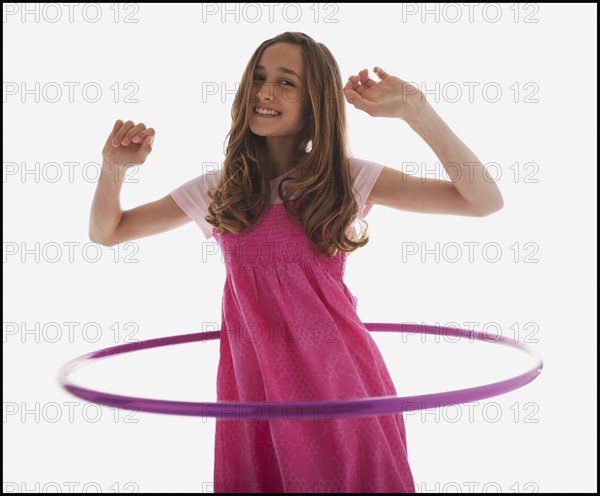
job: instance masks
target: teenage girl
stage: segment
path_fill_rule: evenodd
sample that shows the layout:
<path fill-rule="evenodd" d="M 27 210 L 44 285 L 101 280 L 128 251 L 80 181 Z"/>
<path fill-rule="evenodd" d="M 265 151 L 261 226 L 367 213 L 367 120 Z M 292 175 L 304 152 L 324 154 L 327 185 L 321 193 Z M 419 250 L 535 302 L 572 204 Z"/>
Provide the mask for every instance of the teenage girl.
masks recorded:
<path fill-rule="evenodd" d="M 226 402 L 287 402 L 291 418 L 283 420 L 257 419 L 250 413 L 242 418 L 216 420 L 214 492 L 416 492 L 408 458 L 403 414 L 352 418 L 296 420 L 293 407 L 296 402 L 343 400 L 396 395 L 396 390 L 378 348 L 356 313 L 357 300 L 343 281 L 347 254 L 368 243 L 367 229 L 355 230 L 356 223 L 367 226 L 363 219 L 374 204 L 407 211 L 482 217 L 502 209 L 503 197 L 477 157 L 450 129 L 417 88 L 375 66 L 376 81 L 365 69 L 343 81 L 336 61 L 326 46 L 301 33 L 287 32 L 261 43 L 248 62 L 233 104 L 231 129 L 222 170 L 195 177 L 159 200 L 122 212 L 118 198 L 127 167 L 143 164 L 152 150 L 155 130 L 140 123 L 117 120 L 104 146 L 102 171 L 92 205 L 89 235 L 91 240 L 107 246 L 168 231 L 193 220 L 207 239 L 213 237 L 224 253 L 226 276 L 223 299 L 216 400 Z M 403 119 L 432 149 L 446 169 L 451 181 L 418 178 L 371 161 L 351 157 L 346 144 L 346 102 L 371 116 Z"/>

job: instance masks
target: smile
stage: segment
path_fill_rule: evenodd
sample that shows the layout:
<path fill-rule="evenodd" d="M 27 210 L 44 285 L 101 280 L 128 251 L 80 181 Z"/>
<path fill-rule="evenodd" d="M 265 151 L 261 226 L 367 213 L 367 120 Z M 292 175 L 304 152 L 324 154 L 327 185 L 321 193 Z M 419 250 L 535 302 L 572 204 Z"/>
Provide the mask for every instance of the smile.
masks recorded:
<path fill-rule="evenodd" d="M 254 109 L 254 113 L 259 115 L 262 117 L 276 117 L 280 115 L 281 115 L 281 113 L 276 111 L 261 109 L 259 109 L 255 107 Z"/>

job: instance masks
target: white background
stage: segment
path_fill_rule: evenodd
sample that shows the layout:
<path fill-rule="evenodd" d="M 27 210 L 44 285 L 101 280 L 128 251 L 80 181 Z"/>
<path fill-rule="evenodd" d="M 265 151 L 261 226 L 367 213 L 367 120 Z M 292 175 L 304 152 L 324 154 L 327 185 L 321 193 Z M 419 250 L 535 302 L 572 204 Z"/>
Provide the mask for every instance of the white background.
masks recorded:
<path fill-rule="evenodd" d="M 227 4 L 235 13 L 222 18 L 223 5 L 196 5 L 112 4 L 96 8 L 70 5 L 3 4 L 4 133 L 3 462 L 4 490 L 199 491 L 211 490 L 215 420 L 112 410 L 84 402 L 64 391 L 55 379 L 62 364 L 76 356 L 124 342 L 131 331 L 133 341 L 219 328 L 225 269 L 213 239 L 205 241 L 195 223 L 115 249 L 88 245 L 88 223 L 97 170 L 101 149 L 116 119 L 140 121 L 157 129 L 152 155 L 123 186 L 121 198 L 124 210 L 162 197 L 213 162 L 221 166 L 234 89 L 251 54 L 261 42 L 286 30 L 305 32 L 332 50 L 344 78 L 376 65 L 428 91 L 428 99 L 455 132 L 494 173 L 506 204 L 501 212 L 482 218 L 420 214 L 375 205 L 367 217 L 371 242 L 348 258 L 345 281 L 359 301 L 358 312 L 364 322 L 412 322 L 489 330 L 528 343 L 544 358 L 544 370 L 535 381 L 516 391 L 472 405 L 406 414 L 409 457 L 418 491 L 596 492 L 596 199 L 596 37 L 596 5 L 494 4 L 427 4 L 433 13 L 423 16 L 425 5 L 328 4 L 272 6 L 272 20 L 267 5 Z M 401 396 L 473 386 L 519 374 L 532 363 L 518 350 L 485 344 L 452 343 L 378 332 L 374 335 Z M 77 383 L 116 393 L 186 401 L 216 401 L 217 341 L 133 353 L 98 363 L 71 377 Z M 376 119 L 348 105 L 349 139 L 354 156 L 420 175 L 440 173 L 434 153 L 402 120 Z M 230 91 L 207 95 L 202 86 L 213 83 Z M 478 243 L 470 260 L 467 243 Z M 39 13 L 21 17 L 24 6 Z M 67 162 L 77 163 L 70 178 Z M 55 103 L 55 86 L 64 90 Z M 103 90 L 96 103 L 93 87 Z M 87 98 L 81 89 L 92 82 Z"/>

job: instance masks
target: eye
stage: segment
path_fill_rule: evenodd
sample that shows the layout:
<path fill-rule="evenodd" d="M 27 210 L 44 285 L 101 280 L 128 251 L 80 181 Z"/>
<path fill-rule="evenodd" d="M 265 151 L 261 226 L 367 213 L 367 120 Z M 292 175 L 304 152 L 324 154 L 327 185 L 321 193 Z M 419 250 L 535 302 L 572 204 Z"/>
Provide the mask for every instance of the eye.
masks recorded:
<path fill-rule="evenodd" d="M 289 86 L 287 85 L 294 86 L 295 86 L 291 81 L 287 80 L 281 80 L 282 84 L 283 82 L 288 83 L 283 86 Z M 261 76 L 254 76 L 253 80 L 257 80 L 257 79 L 261 80 L 265 79 Z"/>

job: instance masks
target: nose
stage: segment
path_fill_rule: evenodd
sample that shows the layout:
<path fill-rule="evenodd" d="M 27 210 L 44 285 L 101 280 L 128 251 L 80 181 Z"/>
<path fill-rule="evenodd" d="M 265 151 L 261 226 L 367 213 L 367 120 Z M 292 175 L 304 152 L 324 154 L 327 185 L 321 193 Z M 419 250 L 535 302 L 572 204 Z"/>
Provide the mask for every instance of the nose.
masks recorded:
<path fill-rule="evenodd" d="M 269 83 L 264 83 L 260 85 L 257 95 L 259 101 L 272 101 L 273 99 L 273 85 Z"/>

